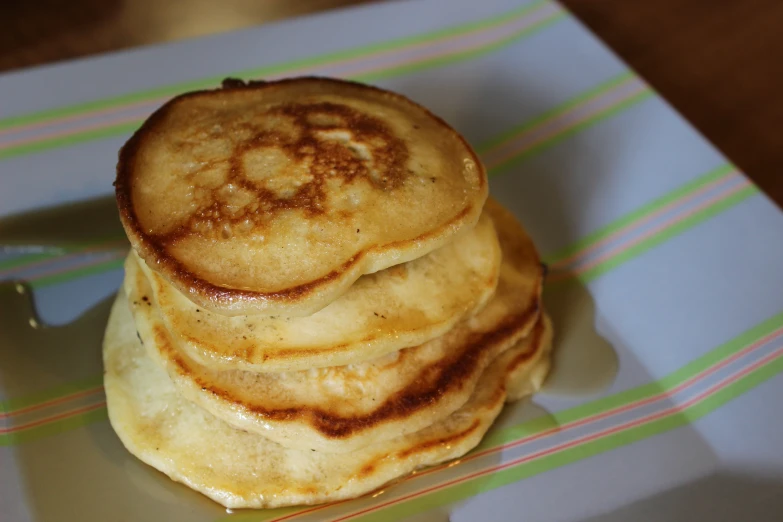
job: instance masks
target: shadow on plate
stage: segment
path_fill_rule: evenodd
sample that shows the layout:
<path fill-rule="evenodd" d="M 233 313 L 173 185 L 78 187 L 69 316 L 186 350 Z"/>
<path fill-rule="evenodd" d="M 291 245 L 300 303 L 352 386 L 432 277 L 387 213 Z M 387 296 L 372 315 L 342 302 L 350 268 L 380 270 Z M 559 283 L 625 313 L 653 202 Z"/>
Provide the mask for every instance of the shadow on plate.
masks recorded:
<path fill-rule="evenodd" d="M 634 503 L 613 512 L 589 519 L 585 522 L 623 522 L 631 520 L 638 522 L 657 522 L 663 520 L 670 522 L 688 522 L 702 520 L 714 522 L 732 522 L 744 520 L 763 521 L 779 521 L 783 512 L 783 477 L 766 477 L 725 470 Z"/>

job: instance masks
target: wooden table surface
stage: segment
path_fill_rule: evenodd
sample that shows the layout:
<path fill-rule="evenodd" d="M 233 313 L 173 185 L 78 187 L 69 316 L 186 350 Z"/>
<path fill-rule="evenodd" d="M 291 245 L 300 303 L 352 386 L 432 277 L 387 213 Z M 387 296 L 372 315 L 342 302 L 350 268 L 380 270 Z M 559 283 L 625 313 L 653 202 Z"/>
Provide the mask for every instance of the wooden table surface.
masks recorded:
<path fill-rule="evenodd" d="M 565 5 L 611 47 L 779 204 L 783 207 L 783 130 L 777 128 L 783 121 L 783 0 L 562 0 Z M 0 72 L 9 70 L 135 46 L 225 31 L 330 8 L 366 2 L 368 0 L 196 0 L 36 0 L 3 0 L 0 4 Z"/>

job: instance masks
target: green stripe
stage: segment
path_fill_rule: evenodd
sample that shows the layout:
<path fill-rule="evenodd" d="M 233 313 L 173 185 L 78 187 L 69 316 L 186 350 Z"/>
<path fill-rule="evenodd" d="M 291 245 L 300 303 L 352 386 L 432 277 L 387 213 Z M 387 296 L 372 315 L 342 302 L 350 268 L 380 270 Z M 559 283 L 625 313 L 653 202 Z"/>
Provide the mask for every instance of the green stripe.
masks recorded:
<path fill-rule="evenodd" d="M 585 283 L 592 281 L 620 265 L 640 256 L 654 247 L 678 235 L 704 221 L 736 205 L 753 195 L 759 194 L 759 189 L 753 185 L 749 185 L 726 198 L 697 212 L 685 219 L 652 236 L 588 270 L 578 276 L 579 280 Z"/>
<path fill-rule="evenodd" d="M 45 150 L 77 144 L 93 140 L 127 135 L 135 131 L 143 120 L 143 117 L 135 121 L 66 135 L 48 139 L 38 140 L 0 150 L 0 160 L 27 154 L 31 154 Z"/>
<path fill-rule="evenodd" d="M 30 284 L 34 290 L 71 281 L 76 279 L 98 274 L 122 268 L 124 261 L 124 257 L 103 262 L 64 272 L 57 273 L 31 280 Z"/>
<path fill-rule="evenodd" d="M 593 97 L 601 95 L 611 90 L 626 81 L 634 77 L 633 73 L 629 71 L 620 74 L 600 84 L 573 98 L 561 105 L 547 111 L 527 122 L 516 126 L 485 142 L 477 146 L 477 150 L 482 153 L 487 153 L 492 149 L 518 135 L 526 132 L 545 121 L 563 114 Z"/>
<path fill-rule="evenodd" d="M 102 385 L 103 379 L 103 375 L 95 375 L 86 378 L 48 389 L 44 391 L 17 398 L 12 398 L 0 401 L 0 412 L 7 413 L 24 408 L 87 390 Z"/>
<path fill-rule="evenodd" d="M 638 209 L 589 234 L 571 246 L 548 256 L 547 262 L 552 264 L 557 263 L 598 242 L 614 234 L 621 229 L 654 213 L 661 208 L 674 202 L 688 195 L 717 180 L 725 177 L 736 169 L 732 165 L 726 164 L 720 166 L 651 202 L 644 205 Z"/>
<path fill-rule="evenodd" d="M 0 435 L 0 447 L 5 446 L 11 446 L 30 442 L 55 435 L 97 422 L 107 420 L 108 416 L 105 406 L 84 414 L 72 417 L 65 418 L 55 422 L 41 425 L 36 427 L 21 431 Z"/>
<path fill-rule="evenodd" d="M 77 242 L 59 245 L 54 249 L 48 251 L 17 255 L 9 259 L 0 261 L 0 272 L 16 269 L 22 270 L 35 263 L 43 261 L 53 260 L 68 254 L 86 254 L 88 250 L 93 250 L 101 246 L 107 246 L 112 243 L 122 243 L 127 245 L 127 239 L 124 235 L 120 236 L 115 235 L 82 242 Z"/>
<path fill-rule="evenodd" d="M 248 69 L 126 94 L 22 115 L 8 117 L 0 120 L 0 130 L 22 125 L 42 122 L 51 119 L 76 115 L 83 113 L 175 95 L 181 92 L 216 86 L 227 76 L 239 77 L 247 79 L 279 74 L 295 69 L 323 66 L 342 61 L 367 57 L 378 53 L 459 36 L 468 33 L 491 28 L 524 16 L 550 2 L 546 0 L 541 0 L 508 12 L 479 21 L 475 21 L 417 35 L 400 38 L 355 48 L 257 68 Z"/>
<path fill-rule="evenodd" d="M 55 259 L 64 255 L 60 252 L 55 253 L 53 252 L 46 252 L 44 253 L 24 254 L 0 261 L 0 271 L 10 270 L 18 268 L 23 268 L 27 265 L 41 261 L 51 259 Z"/>
<path fill-rule="evenodd" d="M 653 92 L 649 90 L 644 90 L 618 104 L 596 113 L 590 117 L 576 125 L 512 157 L 491 168 L 492 175 L 509 168 L 528 158 L 529 156 L 558 143 L 587 127 L 591 126 L 604 120 L 653 96 Z"/>
<path fill-rule="evenodd" d="M 474 59 L 500 49 L 524 37 L 530 36 L 567 17 L 566 13 L 557 13 L 495 42 L 463 52 L 405 65 L 379 71 L 350 76 L 353 80 L 368 82 L 403 74 L 408 74 L 434 67 L 439 67 L 462 61 Z"/>
<path fill-rule="evenodd" d="M 392 506 L 378 512 L 368 513 L 350 520 L 394 521 L 438 507 L 453 503 L 505 485 L 637 442 L 689 424 L 703 417 L 773 377 L 783 372 L 783 357 L 779 357 L 768 364 L 755 370 L 734 383 L 719 390 L 701 402 L 688 408 L 682 412 L 673 412 L 668 416 L 603 437 L 541 458 L 480 477 Z"/>

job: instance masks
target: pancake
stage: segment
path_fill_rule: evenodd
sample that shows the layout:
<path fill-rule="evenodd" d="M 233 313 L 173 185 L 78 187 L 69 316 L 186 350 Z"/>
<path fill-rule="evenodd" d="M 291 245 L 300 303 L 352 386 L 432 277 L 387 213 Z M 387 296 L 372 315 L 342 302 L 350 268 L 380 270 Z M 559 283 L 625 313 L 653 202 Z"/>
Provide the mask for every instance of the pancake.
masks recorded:
<path fill-rule="evenodd" d="M 474 229 L 426 256 L 361 278 L 344 294 L 325 308 L 308 317 L 296 318 L 257 315 L 229 317 L 200 308 L 141 261 L 141 268 L 152 286 L 153 294 L 142 292 L 137 295 L 152 297 L 158 308 L 173 343 L 196 362 L 214 369 L 231 369 L 280 372 L 341 365 L 370 359 L 404 348 L 421 344 L 445 333 L 464 317 L 472 315 L 483 307 L 494 293 L 499 275 L 501 260 L 500 248 L 491 217 L 483 215 Z M 126 265 L 126 272 L 135 271 L 138 257 L 131 255 Z"/>
<path fill-rule="evenodd" d="M 514 227 L 502 233 L 504 259 L 496 294 L 483 310 L 473 317 L 460 323 L 444 335 L 419 346 L 392 353 L 375 360 L 351 365 L 282 373 L 263 373 L 243 371 L 222 371 L 197 363 L 177 347 L 160 316 L 156 302 L 143 299 L 150 294 L 149 284 L 143 273 L 129 264 L 125 286 L 139 335 L 152 357 L 164 366 L 181 394 L 230 424 L 257 433 L 290 448 L 343 453 L 419 430 L 449 415 L 469 399 L 482 372 L 493 359 L 528 333 L 539 317 L 542 270 L 533 244 L 516 221 L 503 220 L 497 206 L 492 205 L 489 212 L 497 212 L 505 227 Z"/>
<path fill-rule="evenodd" d="M 121 220 L 134 249 L 154 269 L 199 306 L 226 315 L 257 314 L 306 317 L 340 297 L 360 276 L 416 259 L 446 244 L 476 224 L 488 191 L 486 173 L 475 153 L 456 131 L 422 107 L 400 95 L 353 82 L 321 78 L 298 78 L 271 82 L 226 81 L 221 89 L 186 93 L 167 102 L 148 119 L 120 151 L 115 188 Z"/>
<path fill-rule="evenodd" d="M 126 448 L 138 458 L 166 474 L 230 508 L 256 508 L 319 503 L 357 497 L 418 469 L 459 457 L 477 445 L 500 411 L 507 397 L 506 388 L 521 389 L 520 384 L 507 381 L 510 376 L 536 378 L 528 384 L 531 389 L 539 389 L 543 375 L 533 367 L 548 360 L 547 335 L 531 335 L 517 346 L 503 352 L 485 371 L 469 401 L 450 416 L 422 430 L 359 449 L 348 455 L 286 448 L 259 435 L 234 428 L 183 398 L 163 369 L 150 358 L 137 338 L 126 297 L 121 292 L 113 308 L 104 341 L 105 388 L 110 422 Z"/>

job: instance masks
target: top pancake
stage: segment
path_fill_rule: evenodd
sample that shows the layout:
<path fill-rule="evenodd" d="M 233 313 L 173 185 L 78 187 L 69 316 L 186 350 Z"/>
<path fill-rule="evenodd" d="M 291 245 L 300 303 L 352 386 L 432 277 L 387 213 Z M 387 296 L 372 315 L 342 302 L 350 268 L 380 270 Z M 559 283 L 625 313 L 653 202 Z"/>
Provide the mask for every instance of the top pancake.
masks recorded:
<path fill-rule="evenodd" d="M 176 97 L 155 112 L 122 148 L 117 169 L 116 192 L 122 222 L 133 246 L 146 263 L 201 307 L 227 315 L 267 314 L 303 317 L 322 309 L 345 291 L 360 276 L 421 257 L 475 225 L 487 196 L 486 172 L 471 148 L 458 133 L 424 108 L 399 95 L 357 83 L 321 78 L 299 78 L 272 82 L 225 82 L 222 89 L 195 92 Z"/>

